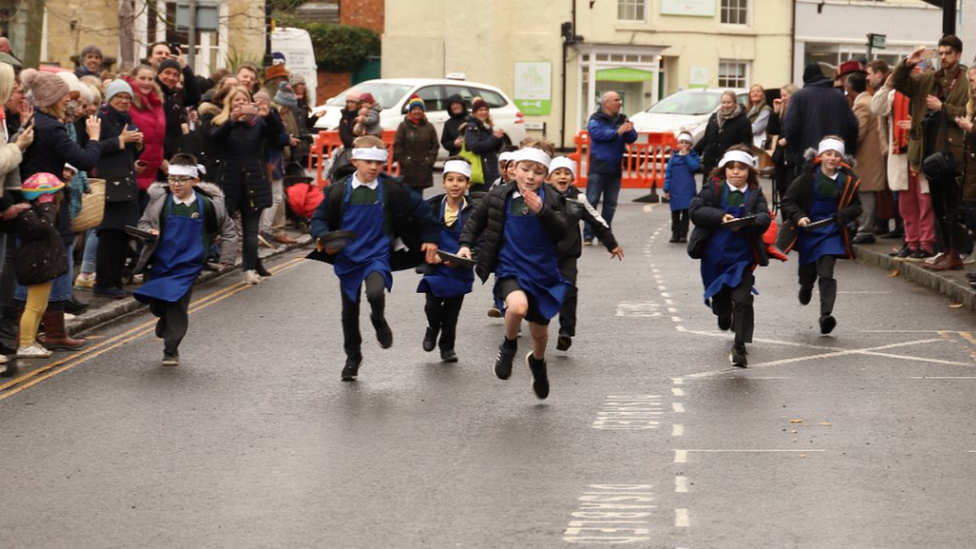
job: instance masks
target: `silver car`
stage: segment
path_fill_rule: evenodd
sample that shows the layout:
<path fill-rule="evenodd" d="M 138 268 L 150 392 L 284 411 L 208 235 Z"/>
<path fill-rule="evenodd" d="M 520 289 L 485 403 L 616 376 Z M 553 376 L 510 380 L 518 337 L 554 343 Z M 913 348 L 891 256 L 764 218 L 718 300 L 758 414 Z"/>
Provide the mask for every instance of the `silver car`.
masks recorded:
<path fill-rule="evenodd" d="M 691 132 L 695 144 L 703 137 L 709 117 L 718 109 L 724 89 L 714 88 L 710 89 L 696 89 L 680 91 L 666 97 L 644 111 L 629 117 L 637 132 L 676 133 L 682 130 Z M 733 89 L 737 96 L 740 104 L 744 104 L 748 98 L 748 89 Z"/>

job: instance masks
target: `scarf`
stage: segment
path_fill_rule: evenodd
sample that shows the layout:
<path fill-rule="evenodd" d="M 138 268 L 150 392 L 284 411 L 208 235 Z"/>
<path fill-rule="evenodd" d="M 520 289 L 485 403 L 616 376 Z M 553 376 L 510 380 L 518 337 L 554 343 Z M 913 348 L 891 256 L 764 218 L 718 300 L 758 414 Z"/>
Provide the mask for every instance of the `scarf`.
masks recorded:
<path fill-rule="evenodd" d="M 768 108 L 764 97 L 759 103 L 754 104 L 747 115 L 750 123 L 754 123 L 764 108 Z"/>
<path fill-rule="evenodd" d="M 892 141 L 890 151 L 894 154 L 902 154 L 907 152 L 909 137 L 909 130 L 899 128 L 897 123 L 909 120 L 910 98 L 901 93 L 896 91 L 894 95 L 892 109 Z"/>
<path fill-rule="evenodd" d="M 727 113 L 721 110 L 717 111 L 716 116 L 717 123 L 719 128 L 722 129 L 726 121 L 736 118 L 741 113 L 741 109 L 740 104 L 736 103 L 735 107 Z"/>

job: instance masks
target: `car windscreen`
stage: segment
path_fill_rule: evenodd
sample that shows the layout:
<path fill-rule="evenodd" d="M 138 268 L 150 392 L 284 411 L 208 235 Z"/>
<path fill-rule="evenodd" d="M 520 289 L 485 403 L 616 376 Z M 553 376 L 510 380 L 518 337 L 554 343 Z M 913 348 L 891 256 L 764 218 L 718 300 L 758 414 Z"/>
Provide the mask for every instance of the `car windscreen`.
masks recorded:
<path fill-rule="evenodd" d="M 360 94 L 368 93 L 372 95 L 377 102 L 385 108 L 389 108 L 399 103 L 403 98 L 414 86 L 405 84 L 374 82 L 365 82 L 344 91 L 328 102 L 327 106 L 344 107 L 346 94 L 353 92 Z"/>
<path fill-rule="evenodd" d="M 647 112 L 659 114 L 692 115 L 702 115 L 709 114 L 717 108 L 721 99 L 721 92 L 679 92 L 661 100 L 650 108 Z"/>

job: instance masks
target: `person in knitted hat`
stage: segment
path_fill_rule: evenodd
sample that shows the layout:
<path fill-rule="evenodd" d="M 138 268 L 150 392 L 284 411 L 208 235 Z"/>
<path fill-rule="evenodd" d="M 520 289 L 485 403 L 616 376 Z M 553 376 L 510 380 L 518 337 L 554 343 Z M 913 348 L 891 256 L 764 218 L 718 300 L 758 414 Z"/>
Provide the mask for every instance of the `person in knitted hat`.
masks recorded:
<path fill-rule="evenodd" d="M 383 107 L 370 93 L 364 93 L 359 97 L 360 105 L 359 112 L 353 130 L 354 136 L 372 135 L 378 137 L 382 137 L 383 129 L 380 120 Z"/>
<path fill-rule="evenodd" d="M 103 56 L 102 51 L 96 45 L 90 44 L 82 49 L 78 59 L 78 66 L 75 70 L 75 75 L 79 77 L 90 75 L 98 76 L 102 66 Z"/>
<path fill-rule="evenodd" d="M 298 104 L 291 87 L 282 80 L 273 100 L 279 109 L 271 109 L 271 116 L 277 117 L 283 131 L 278 141 L 268 148 L 268 162 L 271 166 L 273 206 L 262 211 L 259 233 L 259 243 L 268 247 L 274 247 L 273 241 L 287 246 L 298 242 L 282 231 L 284 218 L 279 216 L 284 200 L 284 182 L 285 168 L 293 159 L 293 150 L 299 143 L 297 136 L 298 130 L 293 110 Z M 255 97 L 263 96 L 263 92 L 259 92 Z"/>
<path fill-rule="evenodd" d="M 394 144 L 394 160 L 400 163 L 401 174 L 404 184 L 420 192 L 424 189 L 433 186 L 433 168 L 440 146 L 437 135 L 436 128 L 426 118 L 424 101 L 419 97 L 415 95 L 408 100 L 407 107 L 407 114 L 397 129 Z"/>
<path fill-rule="evenodd" d="M 289 77 L 289 83 L 296 97 L 297 106 L 294 110 L 294 114 L 300 142 L 298 146 L 293 149 L 293 159 L 301 165 L 307 165 L 311 140 L 310 135 L 316 123 L 325 111 L 317 113 L 313 110 L 314 104 L 314 98 L 309 98 L 306 80 L 302 75 L 295 73 Z"/>
<path fill-rule="evenodd" d="M 298 102 L 297 97 L 291 85 L 285 82 L 281 82 L 273 101 L 280 106 L 295 110 L 298 106 Z"/>

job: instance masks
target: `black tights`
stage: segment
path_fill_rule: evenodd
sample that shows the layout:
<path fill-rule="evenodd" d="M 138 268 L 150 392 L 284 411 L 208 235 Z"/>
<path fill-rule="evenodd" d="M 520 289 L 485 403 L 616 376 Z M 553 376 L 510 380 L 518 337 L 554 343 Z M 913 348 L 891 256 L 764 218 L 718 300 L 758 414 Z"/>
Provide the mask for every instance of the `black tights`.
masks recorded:
<path fill-rule="evenodd" d="M 361 357 L 362 336 L 360 331 L 359 320 L 361 299 L 353 301 L 348 298 L 345 293 L 340 291 L 342 302 L 341 320 L 344 339 L 344 349 L 348 357 Z M 365 293 L 371 309 L 371 320 L 374 326 L 385 324 L 384 314 L 385 310 L 385 280 L 379 272 L 372 272 L 365 278 Z"/>

